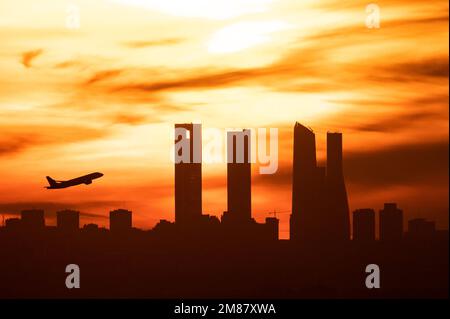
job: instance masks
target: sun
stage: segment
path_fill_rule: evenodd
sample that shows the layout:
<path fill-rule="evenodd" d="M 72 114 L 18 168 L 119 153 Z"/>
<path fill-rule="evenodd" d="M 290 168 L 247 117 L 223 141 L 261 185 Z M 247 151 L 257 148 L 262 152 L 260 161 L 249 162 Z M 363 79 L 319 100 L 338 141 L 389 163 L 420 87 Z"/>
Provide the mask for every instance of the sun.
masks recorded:
<path fill-rule="evenodd" d="M 241 22 L 230 25 L 223 28 L 218 31 L 213 35 L 208 44 L 208 52 L 213 53 L 234 53 L 258 45 L 271 41 L 271 33 L 285 29 L 287 24 L 281 21 L 275 20 L 276 21 Z"/>

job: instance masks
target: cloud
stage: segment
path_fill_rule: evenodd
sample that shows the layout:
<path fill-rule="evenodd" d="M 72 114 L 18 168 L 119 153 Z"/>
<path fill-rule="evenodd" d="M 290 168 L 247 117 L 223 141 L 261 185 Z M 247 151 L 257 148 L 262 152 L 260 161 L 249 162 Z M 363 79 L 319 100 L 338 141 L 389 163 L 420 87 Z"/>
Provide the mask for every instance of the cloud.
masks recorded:
<path fill-rule="evenodd" d="M 110 118 L 113 123 L 118 124 L 138 125 L 144 123 L 148 123 L 149 121 L 149 117 L 145 115 L 140 114 L 124 113 L 119 113 L 112 115 Z M 153 119 L 154 121 L 157 119 Z"/>
<path fill-rule="evenodd" d="M 179 44 L 179 43 L 183 42 L 183 39 L 179 38 L 168 38 L 166 39 L 155 40 L 143 41 L 129 41 L 122 43 L 125 47 L 138 49 L 142 48 L 159 46 L 163 46 Z"/>
<path fill-rule="evenodd" d="M 424 60 L 394 64 L 388 67 L 387 66 L 387 70 L 395 74 L 398 74 L 414 78 L 429 77 L 444 78 L 448 78 L 449 74 L 449 65 L 448 56 L 446 57 L 442 56 Z"/>
<path fill-rule="evenodd" d="M 215 72 L 211 72 L 204 74 L 199 70 L 192 72 L 197 75 L 183 77 L 173 80 L 165 80 L 147 83 L 131 84 L 127 84 L 117 87 L 112 91 L 121 91 L 125 90 L 154 92 L 174 90 L 193 89 L 205 89 L 224 86 L 228 84 L 233 84 L 257 76 L 259 71 L 255 70 L 231 70 Z"/>
<path fill-rule="evenodd" d="M 86 82 L 87 85 L 93 84 L 97 82 L 117 77 L 119 75 L 123 72 L 123 70 L 117 69 L 111 69 L 113 70 L 108 70 L 97 72 L 89 79 Z"/>
<path fill-rule="evenodd" d="M 424 108 L 423 110 L 413 110 L 399 111 L 394 114 L 384 116 L 374 120 L 363 118 L 354 117 L 345 123 L 340 125 L 342 130 L 351 130 L 359 132 L 375 132 L 390 133 L 402 131 L 413 128 L 417 125 L 427 126 L 431 122 L 439 121 L 443 116 L 442 112 L 431 109 Z M 340 119 L 335 119 L 335 121 L 342 123 L 342 118 Z M 333 126 L 338 126 L 337 124 Z"/>
<path fill-rule="evenodd" d="M 36 59 L 36 58 L 44 53 L 43 49 L 39 49 L 35 50 L 29 51 L 22 53 L 21 62 L 26 68 L 30 68 L 31 66 L 32 61 Z"/>
<path fill-rule="evenodd" d="M 421 142 L 416 144 L 406 144 L 379 150 L 369 151 L 344 151 L 344 170 L 346 182 L 350 184 L 359 185 L 358 189 L 369 191 L 374 189 L 397 186 L 422 187 L 425 185 L 444 185 L 448 188 L 448 157 L 449 146 L 448 141 L 432 141 L 428 143 Z M 255 185 L 269 185 L 290 187 L 292 182 L 292 159 L 288 161 L 279 163 L 279 168 L 276 174 L 270 175 L 262 175 L 256 174 L 253 179 Z"/>
<path fill-rule="evenodd" d="M 449 102 L 448 98 L 447 89 L 443 90 L 444 93 L 433 94 L 431 95 L 426 92 L 424 92 L 418 96 L 406 97 L 402 97 L 390 96 L 389 99 L 385 99 L 376 97 L 373 98 L 369 97 L 365 99 L 356 98 L 352 99 L 330 99 L 326 101 L 330 102 L 334 104 L 338 104 L 351 105 L 357 107 L 375 107 L 381 105 L 388 106 L 393 108 L 398 107 L 409 109 L 421 109 L 425 106 L 430 107 L 437 107 L 447 108 Z"/>
<path fill-rule="evenodd" d="M 357 0 L 326 0 L 317 4 L 325 9 L 335 10 L 341 8 L 349 9 L 352 8 L 358 10 L 364 10 L 366 5 L 369 3 L 363 3 L 361 6 L 361 2 Z M 420 0 L 391 0 L 387 1 L 375 2 L 380 5 L 381 9 L 386 8 L 391 8 L 401 6 L 408 6 L 424 4 L 424 2 Z M 437 0 L 431 5 L 435 8 L 439 8 L 437 10 L 441 8 L 445 8 L 446 3 L 448 5 L 446 1 L 441 0 Z"/>
<path fill-rule="evenodd" d="M 18 153 L 30 146 L 34 144 L 35 144 L 36 140 L 34 138 L 27 136 L 10 136 L 6 138 L 3 138 L 6 140 L 0 140 L 0 157 L 4 155 L 9 155 Z"/>
<path fill-rule="evenodd" d="M 51 124 L 47 125 L 36 125 L 38 124 L 18 125 L 2 125 L 0 128 L 0 156 L 13 155 L 24 151 L 32 147 L 46 146 L 51 145 L 78 142 L 102 138 L 109 134 L 109 131 L 104 129 L 99 129 L 81 126 L 61 125 L 55 125 Z"/>
<path fill-rule="evenodd" d="M 393 42 L 404 41 L 410 45 L 414 36 L 414 43 L 421 40 L 432 41 L 428 34 L 438 34 L 447 27 L 448 15 L 431 11 L 424 11 L 423 15 L 384 20 L 382 29 L 373 31 L 365 27 L 363 22 L 337 25 L 333 24 L 332 28 L 319 28 L 315 34 L 306 35 L 287 45 L 279 59 L 272 63 L 261 67 L 241 68 L 199 67 L 180 69 L 126 67 L 96 71 L 80 86 L 80 90 L 95 94 L 117 102 L 132 103 L 151 98 L 160 98 L 173 92 L 208 90 L 227 87 L 261 86 L 269 90 L 280 92 L 299 93 L 342 92 L 381 89 L 389 82 L 393 85 L 404 85 L 406 81 L 420 82 L 437 81 L 438 85 L 448 83 L 448 56 L 433 51 L 412 55 L 405 55 L 397 49 L 389 50 L 373 49 L 376 45 L 390 48 Z M 169 38 L 160 40 L 123 42 L 125 46 L 136 48 L 158 45 L 174 44 L 182 40 L 175 38 Z M 353 1 L 347 1 L 345 6 L 349 5 L 364 11 L 360 4 Z M 410 33 L 412 28 L 417 28 L 421 31 L 417 36 Z M 341 58 L 336 59 L 334 52 L 340 52 Z M 103 85 L 99 87 L 95 86 L 99 81 Z"/>
<path fill-rule="evenodd" d="M 85 83 L 89 85 L 104 80 L 115 80 L 106 84 L 108 88 L 104 93 L 120 95 L 127 91 L 135 94 L 139 92 L 154 93 L 168 93 L 177 91 L 204 90 L 234 86 L 263 86 L 269 89 L 282 92 L 324 92 L 356 90 L 376 84 L 384 84 L 388 81 L 394 83 L 405 81 L 419 81 L 423 79 L 432 77 L 445 81 L 448 76 L 448 58 L 441 56 L 436 56 L 423 59 L 410 61 L 406 60 L 387 64 L 384 59 L 376 60 L 371 65 L 364 62 L 340 63 L 331 64 L 328 68 L 321 68 L 327 58 L 326 44 L 323 48 L 317 47 L 295 49 L 272 64 L 263 67 L 239 69 L 202 68 L 186 70 L 167 70 L 160 72 L 141 70 L 137 72 L 133 70 L 127 70 L 128 77 L 121 78 L 125 70 L 109 70 L 96 73 Z M 165 78 L 164 74 L 177 74 L 176 78 Z M 155 78 L 155 81 L 142 81 L 142 78 Z M 148 76 L 144 75 L 148 71 Z M 349 86 L 350 81 L 353 85 Z"/>
<path fill-rule="evenodd" d="M 246 14 L 256 13 L 265 11 L 268 6 L 273 0 L 248 0 L 244 1 L 240 0 L 215 1 L 191 0 L 187 2 L 184 0 L 158 1 L 146 0 L 109 0 L 119 4 L 131 6 L 135 6 L 150 10 L 154 10 L 179 17 L 201 18 L 214 19 L 228 19 L 237 17 Z"/>
<path fill-rule="evenodd" d="M 348 182 L 362 186 L 362 188 L 392 186 L 397 185 L 416 186 L 443 184 L 448 188 L 448 156 L 449 146 L 448 141 L 437 141 L 426 143 L 402 145 L 386 149 L 369 152 L 363 152 L 351 151 L 344 154 L 344 166 L 345 172 Z"/>
<path fill-rule="evenodd" d="M 55 66 L 54 67 L 58 69 L 63 69 L 72 67 L 81 66 L 82 64 L 81 62 L 74 60 L 70 60 L 62 62 L 55 64 Z"/>

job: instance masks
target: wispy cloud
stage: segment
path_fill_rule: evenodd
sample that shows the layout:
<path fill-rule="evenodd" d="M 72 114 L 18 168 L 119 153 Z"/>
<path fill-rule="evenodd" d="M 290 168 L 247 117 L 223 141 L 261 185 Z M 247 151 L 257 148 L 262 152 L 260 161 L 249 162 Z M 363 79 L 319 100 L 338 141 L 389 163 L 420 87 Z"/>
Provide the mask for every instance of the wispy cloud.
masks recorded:
<path fill-rule="evenodd" d="M 96 72 L 93 76 L 86 81 L 86 84 L 93 84 L 107 79 L 114 78 L 121 74 L 123 71 L 124 70 L 115 69 L 113 70 L 108 70 Z"/>
<path fill-rule="evenodd" d="M 30 68 L 33 61 L 34 60 L 38 57 L 44 53 L 43 49 L 37 49 L 35 50 L 27 51 L 23 53 L 22 54 L 21 58 L 21 62 L 26 68 Z"/>
<path fill-rule="evenodd" d="M 29 124 L 27 125 L 2 125 L 0 128 L 0 156 L 6 156 L 15 155 L 32 147 L 39 147 L 85 141 L 99 139 L 109 134 L 108 130 L 102 129 L 97 129 L 83 126 L 57 125 L 52 124 L 44 125 L 37 125 Z"/>
<path fill-rule="evenodd" d="M 150 47 L 161 46 L 175 45 L 183 42 L 184 40 L 180 38 L 166 38 L 168 39 L 150 40 L 141 40 L 129 41 L 122 43 L 125 47 L 131 48 L 135 48 L 137 49 Z"/>

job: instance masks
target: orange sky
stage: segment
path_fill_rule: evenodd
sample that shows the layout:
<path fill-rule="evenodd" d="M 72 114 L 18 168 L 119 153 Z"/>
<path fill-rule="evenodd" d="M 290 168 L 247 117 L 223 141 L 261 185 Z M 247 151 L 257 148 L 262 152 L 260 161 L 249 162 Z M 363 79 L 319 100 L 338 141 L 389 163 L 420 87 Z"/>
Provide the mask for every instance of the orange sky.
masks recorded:
<path fill-rule="evenodd" d="M 376 2 L 381 10 L 381 28 L 366 28 L 366 3 L 358 1 L 232 0 L 105 0 L 99 1 L 3 0 L 0 4 L 0 174 L 0 211 L 11 216 L 24 208 L 41 207 L 49 211 L 49 223 L 53 223 L 52 214 L 59 208 L 78 208 L 83 213 L 81 223 L 94 222 L 108 226 L 107 214 L 110 209 L 121 207 L 133 210 L 135 227 L 150 228 L 161 218 L 174 220 L 173 167 L 169 157 L 174 122 L 201 122 L 204 128 L 278 127 L 280 161 L 278 173 L 269 176 L 253 175 L 253 216 L 260 222 L 273 210 L 287 211 L 291 205 L 292 128 L 296 120 L 311 127 L 316 131 L 319 158 L 323 163 L 326 131 L 343 131 L 345 171 L 351 210 L 363 207 L 381 208 L 385 201 L 397 201 L 407 218 L 422 216 L 436 220 L 441 228 L 448 224 L 448 1 L 393 0 Z M 203 211 L 218 216 L 226 209 L 226 164 L 203 165 Z M 46 174 L 58 179 L 66 179 L 100 170 L 106 175 L 91 185 L 56 191 L 44 190 Z M 80 11 L 80 28 L 67 28 L 67 19 L 73 17 L 73 8 Z M 288 236 L 288 214 L 280 214 L 282 239 Z"/>

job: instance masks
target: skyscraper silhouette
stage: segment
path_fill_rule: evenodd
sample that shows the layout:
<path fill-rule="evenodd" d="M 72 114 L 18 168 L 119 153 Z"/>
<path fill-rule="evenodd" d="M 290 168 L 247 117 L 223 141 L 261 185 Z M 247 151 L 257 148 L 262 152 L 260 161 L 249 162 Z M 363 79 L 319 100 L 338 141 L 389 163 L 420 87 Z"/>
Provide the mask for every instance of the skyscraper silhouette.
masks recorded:
<path fill-rule="evenodd" d="M 323 234 L 322 225 L 323 227 L 323 208 L 325 177 L 325 169 L 322 167 L 317 167 L 316 154 L 315 135 L 312 130 L 296 122 L 294 128 L 293 172 L 292 199 L 292 213 L 290 219 L 290 238 L 294 241 L 300 241 L 307 244 L 321 239 Z"/>
<path fill-rule="evenodd" d="M 319 241 L 329 243 L 335 243 L 350 239 L 350 226 L 348 202 L 343 173 L 342 158 L 342 133 L 327 133 L 327 168 L 317 166 L 316 155 L 315 136 L 312 130 L 296 122 L 294 129 L 293 172 L 292 211 L 290 222 L 290 235 L 291 240 L 309 244 Z"/>
<path fill-rule="evenodd" d="M 380 210 L 380 221 L 379 225 L 380 229 L 380 240 L 385 241 L 397 241 L 402 239 L 403 233 L 403 211 L 397 208 L 397 203 L 384 203 L 384 209 Z"/>
<path fill-rule="evenodd" d="M 251 220 L 251 150 L 251 130 L 242 130 L 244 131 L 232 132 L 227 132 L 227 206 L 229 217 L 236 220 L 247 221 Z"/>
<path fill-rule="evenodd" d="M 294 133 L 294 176 L 291 223 L 291 241 L 278 239 L 279 221 L 275 216 L 265 218 L 265 223 L 258 223 L 251 215 L 251 139 L 251 130 L 227 133 L 229 162 L 227 166 L 228 195 L 227 208 L 221 219 L 201 213 L 201 154 L 194 151 L 200 135 L 192 124 L 182 124 L 175 141 L 184 142 L 185 146 L 175 149 L 182 160 L 175 165 L 178 191 L 179 214 L 177 223 L 162 220 L 151 230 L 132 228 L 132 212 L 124 209 L 110 211 L 110 229 L 88 223 L 78 232 L 80 212 L 68 210 L 57 212 L 57 228 L 45 227 L 44 210 L 22 211 L 22 218 L 8 218 L 0 229 L 0 298 L 169 298 L 196 299 L 201 298 L 238 299 L 253 298 L 257 300 L 315 298 L 444 298 L 448 296 L 448 230 L 436 230 L 434 222 L 418 218 L 409 221 L 408 233 L 403 237 L 403 213 L 395 203 L 386 203 L 380 213 L 380 235 L 385 244 L 375 241 L 375 212 L 371 209 L 358 209 L 353 212 L 353 237 L 356 242 L 342 241 L 347 238 L 348 208 L 342 168 L 342 135 L 328 134 L 328 168 L 316 166 L 315 133 L 296 122 Z M 69 263 L 75 263 L 84 269 L 85 287 L 76 291 L 65 288 L 64 271 Z M 367 289 L 367 264 L 380 265 L 383 280 L 380 289 Z M 191 201 L 197 204 L 194 215 L 190 209 Z"/>
<path fill-rule="evenodd" d="M 202 212 L 202 193 L 201 146 L 201 125 L 189 123 L 187 124 L 175 124 L 175 216 L 175 222 L 180 225 L 196 224 L 201 218 Z"/>
<path fill-rule="evenodd" d="M 369 242 L 375 240 L 375 210 L 368 208 L 363 209 L 358 209 L 353 212 L 353 240 L 361 242 Z"/>
<path fill-rule="evenodd" d="M 267 218 L 264 224 L 257 223 L 252 217 L 251 208 L 251 131 L 247 129 L 240 131 L 227 132 L 227 209 L 222 216 L 221 220 L 224 233 L 228 236 L 227 240 L 236 242 L 253 241 L 273 241 L 278 239 L 278 224 L 279 222 L 277 218 Z"/>
<path fill-rule="evenodd" d="M 343 172 L 342 139 L 342 133 L 327 133 L 327 175 L 326 179 L 327 189 L 327 214 L 326 219 L 329 223 L 328 234 L 330 240 L 335 241 L 344 241 L 350 239 L 350 230 L 349 209 L 346 189 Z"/>

